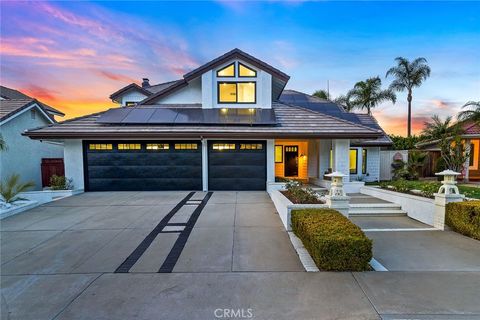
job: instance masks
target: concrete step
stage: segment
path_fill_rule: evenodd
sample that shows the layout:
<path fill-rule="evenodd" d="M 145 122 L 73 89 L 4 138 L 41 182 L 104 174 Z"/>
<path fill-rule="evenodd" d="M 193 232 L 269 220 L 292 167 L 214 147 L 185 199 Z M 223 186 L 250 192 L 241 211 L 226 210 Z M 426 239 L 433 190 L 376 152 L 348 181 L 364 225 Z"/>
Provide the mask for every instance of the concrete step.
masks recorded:
<path fill-rule="evenodd" d="M 392 209 L 396 209 L 401 210 L 401 206 L 397 204 L 393 203 L 350 203 L 350 207 L 351 209 L 362 210 L 369 210 L 367 211 L 376 210 L 380 210 L 385 209 L 387 210 Z"/>
<path fill-rule="evenodd" d="M 406 212 L 400 209 L 381 209 L 373 208 L 370 210 L 364 210 L 363 208 L 359 210 L 358 208 L 350 208 L 349 213 L 350 216 L 372 216 L 376 217 L 381 216 L 406 216 L 407 214 Z"/>

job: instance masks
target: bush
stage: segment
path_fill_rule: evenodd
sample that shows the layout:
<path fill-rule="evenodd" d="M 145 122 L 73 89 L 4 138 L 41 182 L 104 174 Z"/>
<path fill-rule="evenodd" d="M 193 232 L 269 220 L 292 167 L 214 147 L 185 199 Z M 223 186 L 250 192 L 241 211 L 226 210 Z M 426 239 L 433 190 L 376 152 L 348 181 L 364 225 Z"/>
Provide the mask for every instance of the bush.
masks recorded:
<path fill-rule="evenodd" d="M 480 201 L 467 201 L 461 202 L 451 203 L 447 204 L 445 221 L 447 225 L 455 231 L 467 236 L 475 239 L 480 240 Z"/>
<path fill-rule="evenodd" d="M 291 216 L 292 228 L 295 234 L 299 237 L 310 254 L 318 267 L 323 270 L 336 271 L 362 271 L 369 270 L 369 263 L 372 258 L 372 241 L 368 239 L 359 227 L 354 224 L 347 218 L 337 211 L 332 209 L 302 209 L 300 210 L 292 210 Z"/>
<path fill-rule="evenodd" d="M 29 181 L 24 183 L 20 182 L 20 174 L 13 174 L 7 178 L 4 182 L 0 182 L 0 193 L 2 200 L 6 203 L 12 203 L 19 200 L 27 200 L 17 196 L 19 193 L 24 192 L 34 187 L 35 185 L 34 181 Z"/>
<path fill-rule="evenodd" d="M 68 179 L 64 176 L 60 176 L 54 175 L 50 177 L 50 186 L 52 190 L 72 190 L 74 186 L 73 183 L 73 179 Z"/>
<path fill-rule="evenodd" d="M 289 199 L 294 203 L 307 204 L 313 204 L 322 203 L 318 198 L 314 190 L 309 187 L 303 186 L 301 182 L 293 180 L 289 180 L 285 185 L 286 189 L 283 193 Z"/>
<path fill-rule="evenodd" d="M 422 196 L 430 198 L 432 198 L 434 197 L 434 193 L 437 193 L 441 185 L 441 183 L 424 183 L 420 185 L 420 188 Z"/>

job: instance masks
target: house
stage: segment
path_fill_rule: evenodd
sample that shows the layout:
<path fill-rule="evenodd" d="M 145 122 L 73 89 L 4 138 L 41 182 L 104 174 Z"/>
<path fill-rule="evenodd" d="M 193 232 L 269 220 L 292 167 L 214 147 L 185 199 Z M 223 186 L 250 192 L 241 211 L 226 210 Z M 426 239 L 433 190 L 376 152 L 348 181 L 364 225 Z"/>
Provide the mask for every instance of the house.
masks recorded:
<path fill-rule="evenodd" d="M 459 178 L 465 181 L 475 180 L 476 181 L 480 180 L 480 124 L 472 121 L 465 121 L 460 123 L 462 135 L 461 136 L 466 146 L 470 156 L 467 158 L 463 167 L 462 174 Z M 429 152 L 430 163 L 432 168 L 431 173 L 438 172 L 437 165 L 441 159 L 440 148 L 438 145 L 438 140 L 431 140 L 418 143 L 417 146 L 418 148 Z"/>
<path fill-rule="evenodd" d="M 42 182 L 41 165 L 42 161 L 54 161 L 63 158 L 63 147 L 60 142 L 32 140 L 21 134 L 26 130 L 56 123 L 55 116 L 64 116 L 63 113 L 32 98 L 16 90 L 2 86 L 0 86 L 0 129 L 2 137 L 6 145 L 6 150 L 0 151 L 0 170 L 2 179 L 16 173 L 20 175 L 22 181 L 33 181 L 37 190 L 42 188 Z"/>
<path fill-rule="evenodd" d="M 27 131 L 26 135 L 33 139 L 64 141 L 66 177 L 73 178 L 77 187 L 92 191 L 117 190 L 264 190 L 278 178 L 294 178 L 322 185 L 329 185 L 323 175 L 331 169 L 346 174 L 346 184 L 358 180 L 374 181 L 379 179 L 379 151 L 381 146 L 390 145 L 391 141 L 372 116 L 348 113 L 339 105 L 300 92 L 284 89 L 290 76 L 237 48 L 185 74 L 180 80 L 153 85 L 145 78 L 142 85 L 130 84 L 109 96 L 120 107 Z"/>

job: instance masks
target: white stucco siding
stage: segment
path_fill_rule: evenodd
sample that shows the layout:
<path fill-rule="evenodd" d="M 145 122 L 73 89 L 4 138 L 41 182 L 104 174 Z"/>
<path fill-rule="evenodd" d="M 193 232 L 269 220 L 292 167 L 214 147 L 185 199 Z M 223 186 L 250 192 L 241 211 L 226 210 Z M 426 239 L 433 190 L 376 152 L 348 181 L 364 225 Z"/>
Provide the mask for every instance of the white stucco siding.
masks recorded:
<path fill-rule="evenodd" d="M 84 189 L 84 176 L 83 153 L 83 149 L 82 140 L 64 140 L 64 154 L 65 176 L 72 179 L 75 189 Z"/>
<path fill-rule="evenodd" d="M 22 113 L 6 122 L 0 126 L 0 130 L 8 149 L 0 152 L 0 175 L 2 180 L 11 175 L 16 173 L 20 175 L 22 181 L 32 181 L 36 184 L 34 190 L 41 190 L 42 186 L 41 179 L 41 158 L 63 158 L 63 146 L 31 139 L 20 134 L 26 130 L 47 125 L 51 123 L 45 118 L 37 108 L 33 108 Z M 32 118 L 31 110 L 35 110 L 35 119 Z"/>
<path fill-rule="evenodd" d="M 344 177 L 344 181 L 349 181 L 350 169 L 349 157 L 350 147 L 350 139 L 333 139 L 332 142 L 332 149 L 333 163 L 332 165 L 333 171 L 337 171 L 343 173 L 347 177 Z"/>
<path fill-rule="evenodd" d="M 367 149 L 366 147 L 367 153 L 367 170 L 368 176 L 364 174 L 364 180 L 367 181 L 379 181 L 380 169 L 380 147 L 368 147 Z"/>
<path fill-rule="evenodd" d="M 120 100 L 121 102 L 121 106 L 125 106 L 127 102 L 139 102 L 145 99 L 147 96 L 137 91 L 133 90 L 132 90 L 130 91 L 129 91 L 122 96 Z"/>
<path fill-rule="evenodd" d="M 166 96 L 157 100 L 155 103 L 162 104 L 185 104 L 202 103 L 202 78 L 200 77 L 189 82 L 187 86 L 177 90 Z"/>

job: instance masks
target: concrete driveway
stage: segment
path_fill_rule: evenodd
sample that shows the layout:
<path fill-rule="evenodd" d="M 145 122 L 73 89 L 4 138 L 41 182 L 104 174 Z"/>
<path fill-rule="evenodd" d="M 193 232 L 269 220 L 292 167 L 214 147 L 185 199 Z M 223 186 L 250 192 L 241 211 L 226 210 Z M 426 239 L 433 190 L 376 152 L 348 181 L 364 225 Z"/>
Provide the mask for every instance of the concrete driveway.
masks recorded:
<path fill-rule="evenodd" d="M 480 307 L 476 300 L 480 292 L 480 272 L 410 273 L 406 272 L 326 273 L 305 273 L 266 192 L 216 192 L 212 194 L 180 192 L 106 192 L 81 194 L 39 207 L 1 221 L 1 319 L 210 319 L 231 318 L 232 312 L 252 313 L 254 319 L 385 319 L 407 314 L 439 317 L 460 315 L 464 318 L 480 316 Z"/>

